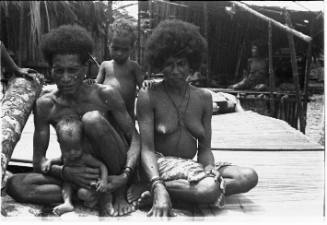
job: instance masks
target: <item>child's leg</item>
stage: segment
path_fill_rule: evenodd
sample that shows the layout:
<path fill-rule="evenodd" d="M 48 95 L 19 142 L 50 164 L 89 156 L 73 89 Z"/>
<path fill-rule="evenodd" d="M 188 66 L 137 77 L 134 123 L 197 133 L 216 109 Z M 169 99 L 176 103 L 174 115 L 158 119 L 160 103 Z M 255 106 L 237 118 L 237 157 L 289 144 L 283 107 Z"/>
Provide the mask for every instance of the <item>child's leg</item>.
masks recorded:
<path fill-rule="evenodd" d="M 72 186 L 70 183 L 64 182 L 63 184 L 62 193 L 62 197 L 64 201 L 64 203 L 57 206 L 53 209 L 53 212 L 58 215 L 60 216 L 61 215 L 64 213 L 73 211 L 74 208 L 72 202 Z"/>
<path fill-rule="evenodd" d="M 82 200 L 84 202 L 84 206 L 89 208 L 93 208 L 97 205 L 98 201 L 98 193 L 97 193 L 94 191 L 89 190 L 84 188 L 79 188 L 77 193 L 78 199 Z"/>

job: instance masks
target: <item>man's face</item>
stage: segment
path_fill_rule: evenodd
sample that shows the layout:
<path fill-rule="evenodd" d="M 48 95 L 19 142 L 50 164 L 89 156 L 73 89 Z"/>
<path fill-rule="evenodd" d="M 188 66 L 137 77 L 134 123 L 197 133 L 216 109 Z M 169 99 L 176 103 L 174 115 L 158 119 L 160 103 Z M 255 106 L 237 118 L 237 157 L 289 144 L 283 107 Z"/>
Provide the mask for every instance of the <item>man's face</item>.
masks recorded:
<path fill-rule="evenodd" d="M 85 75 L 86 69 L 86 67 L 81 64 L 79 57 L 77 54 L 58 54 L 53 57 L 53 59 L 52 76 L 58 88 L 62 93 L 67 94 L 71 94 L 75 93 L 82 83 Z"/>
<path fill-rule="evenodd" d="M 113 60 L 120 64 L 125 63 L 128 58 L 130 55 L 132 50 L 132 46 L 131 39 L 128 35 L 124 37 L 120 36 L 114 35 L 111 43 L 109 47 L 110 47 L 110 52 Z"/>
<path fill-rule="evenodd" d="M 190 73 L 191 69 L 187 59 L 183 57 L 184 58 L 180 58 L 170 57 L 165 61 L 162 71 L 163 75 L 164 73 L 165 80 L 174 83 L 184 83 L 187 77 Z"/>

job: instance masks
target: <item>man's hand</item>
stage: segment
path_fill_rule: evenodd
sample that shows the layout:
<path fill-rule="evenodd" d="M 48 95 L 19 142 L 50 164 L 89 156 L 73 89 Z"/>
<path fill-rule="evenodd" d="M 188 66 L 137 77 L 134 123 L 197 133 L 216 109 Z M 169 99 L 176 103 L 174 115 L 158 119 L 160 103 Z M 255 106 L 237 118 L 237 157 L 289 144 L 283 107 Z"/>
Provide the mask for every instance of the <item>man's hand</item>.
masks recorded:
<path fill-rule="evenodd" d="M 119 175 L 112 175 L 108 176 L 108 178 L 107 191 L 112 192 L 127 184 L 128 178 L 124 172 L 123 174 Z"/>
<path fill-rule="evenodd" d="M 169 194 L 163 184 L 158 184 L 154 187 L 153 192 L 153 205 L 151 209 L 147 214 L 147 216 L 162 217 L 168 217 L 175 216 L 173 212 L 172 211 L 172 205 Z"/>
<path fill-rule="evenodd" d="M 63 177 L 65 181 L 73 182 L 75 184 L 82 187 L 89 189 L 91 189 L 93 183 L 96 183 L 100 177 L 100 172 L 98 168 L 84 167 L 86 166 L 75 167 L 65 166 L 63 172 Z"/>

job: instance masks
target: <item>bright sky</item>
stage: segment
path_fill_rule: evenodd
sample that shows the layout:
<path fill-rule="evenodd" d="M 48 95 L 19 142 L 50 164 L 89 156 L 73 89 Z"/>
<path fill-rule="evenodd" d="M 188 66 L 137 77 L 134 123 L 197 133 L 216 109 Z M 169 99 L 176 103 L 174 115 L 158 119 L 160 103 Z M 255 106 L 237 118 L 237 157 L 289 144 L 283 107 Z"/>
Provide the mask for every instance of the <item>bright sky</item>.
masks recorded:
<path fill-rule="evenodd" d="M 315 11 L 324 11 L 324 1 L 241 1 L 243 2 L 250 5 L 269 6 L 287 7 L 285 8 L 288 9 L 302 11 L 308 11 L 306 10 Z M 112 6 L 117 7 L 125 5 L 129 5 L 132 4 L 132 5 L 125 8 L 129 15 L 134 16 L 132 17 L 137 18 L 138 10 L 138 6 L 137 1 L 115 1 L 114 5 Z"/>

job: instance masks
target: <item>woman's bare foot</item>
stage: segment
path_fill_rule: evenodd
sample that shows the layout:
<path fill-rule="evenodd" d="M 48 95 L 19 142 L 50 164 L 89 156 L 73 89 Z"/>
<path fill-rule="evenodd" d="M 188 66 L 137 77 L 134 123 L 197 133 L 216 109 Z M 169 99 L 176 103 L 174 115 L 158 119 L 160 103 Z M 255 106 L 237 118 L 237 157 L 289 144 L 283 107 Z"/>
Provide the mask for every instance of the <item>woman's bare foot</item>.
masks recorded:
<path fill-rule="evenodd" d="M 74 208 L 72 204 L 68 203 L 64 203 L 60 205 L 59 205 L 54 208 L 53 209 L 53 213 L 56 215 L 60 216 L 65 213 L 68 212 L 72 212 Z"/>

